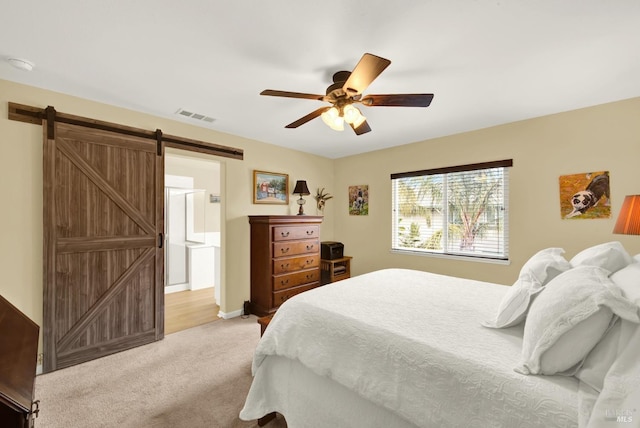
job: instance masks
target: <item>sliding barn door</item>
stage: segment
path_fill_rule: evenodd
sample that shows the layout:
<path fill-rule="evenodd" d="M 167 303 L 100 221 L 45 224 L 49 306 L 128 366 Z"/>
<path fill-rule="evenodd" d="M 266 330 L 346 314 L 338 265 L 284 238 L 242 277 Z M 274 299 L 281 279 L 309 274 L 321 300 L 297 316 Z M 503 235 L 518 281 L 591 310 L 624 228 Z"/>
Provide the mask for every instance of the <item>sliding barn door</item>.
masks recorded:
<path fill-rule="evenodd" d="M 44 150 L 44 371 L 47 372 L 90 360 L 163 338 L 164 313 L 162 235 L 163 227 L 163 157 L 154 140 L 64 123 L 56 122 L 45 127 Z"/>

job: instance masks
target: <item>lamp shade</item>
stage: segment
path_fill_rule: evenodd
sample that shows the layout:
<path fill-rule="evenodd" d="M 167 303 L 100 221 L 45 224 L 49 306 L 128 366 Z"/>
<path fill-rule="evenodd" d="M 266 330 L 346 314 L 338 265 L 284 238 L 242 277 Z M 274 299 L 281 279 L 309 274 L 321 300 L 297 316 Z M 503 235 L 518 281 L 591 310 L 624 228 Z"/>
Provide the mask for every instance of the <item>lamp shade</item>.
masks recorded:
<path fill-rule="evenodd" d="M 619 234 L 636 235 L 640 235 L 640 195 L 627 195 L 625 198 L 623 203 L 613 231 L 613 233 Z"/>
<path fill-rule="evenodd" d="M 310 192 L 307 186 L 307 185 L 306 181 L 302 180 L 298 180 L 292 193 L 295 194 L 306 195 L 310 195 Z"/>

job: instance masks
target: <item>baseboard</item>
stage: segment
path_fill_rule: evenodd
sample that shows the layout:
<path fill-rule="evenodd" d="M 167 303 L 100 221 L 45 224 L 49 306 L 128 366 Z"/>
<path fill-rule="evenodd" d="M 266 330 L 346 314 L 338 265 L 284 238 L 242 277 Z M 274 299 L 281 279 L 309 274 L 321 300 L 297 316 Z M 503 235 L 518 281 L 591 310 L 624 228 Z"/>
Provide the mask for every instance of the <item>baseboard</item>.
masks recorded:
<path fill-rule="evenodd" d="M 36 375 L 39 375 L 43 373 L 43 368 L 42 364 L 37 364 L 36 369 Z"/>
<path fill-rule="evenodd" d="M 164 293 L 167 294 L 184 291 L 186 291 L 190 289 L 188 283 L 181 283 L 183 284 L 169 285 L 164 287 Z"/>
<path fill-rule="evenodd" d="M 243 310 L 241 309 L 227 313 L 220 311 L 219 310 L 218 316 L 224 319 L 228 319 L 237 317 L 242 315 L 243 314 Z"/>

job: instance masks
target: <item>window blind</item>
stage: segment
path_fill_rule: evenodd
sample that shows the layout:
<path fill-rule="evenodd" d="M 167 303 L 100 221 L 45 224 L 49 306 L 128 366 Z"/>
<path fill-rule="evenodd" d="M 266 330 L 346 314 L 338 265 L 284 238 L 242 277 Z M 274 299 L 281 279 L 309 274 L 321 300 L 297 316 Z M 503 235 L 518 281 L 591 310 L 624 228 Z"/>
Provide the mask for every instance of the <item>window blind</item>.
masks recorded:
<path fill-rule="evenodd" d="M 508 169 L 512 164 L 512 159 L 494 162 L 466 165 L 411 172 L 392 174 L 392 249 L 420 253 L 432 253 L 508 260 Z"/>

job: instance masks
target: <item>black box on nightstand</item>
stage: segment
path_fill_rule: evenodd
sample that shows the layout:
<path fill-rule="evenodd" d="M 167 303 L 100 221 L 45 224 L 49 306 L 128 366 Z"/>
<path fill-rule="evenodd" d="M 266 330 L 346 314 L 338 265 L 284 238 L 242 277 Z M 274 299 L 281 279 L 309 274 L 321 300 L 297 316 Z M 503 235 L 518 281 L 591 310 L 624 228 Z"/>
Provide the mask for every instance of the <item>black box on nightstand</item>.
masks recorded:
<path fill-rule="evenodd" d="M 344 251 L 344 246 L 341 242 L 329 241 L 322 241 L 321 244 L 321 258 L 327 260 L 333 260 L 338 259 L 343 257 Z"/>

